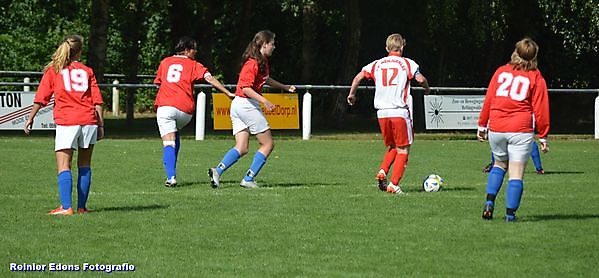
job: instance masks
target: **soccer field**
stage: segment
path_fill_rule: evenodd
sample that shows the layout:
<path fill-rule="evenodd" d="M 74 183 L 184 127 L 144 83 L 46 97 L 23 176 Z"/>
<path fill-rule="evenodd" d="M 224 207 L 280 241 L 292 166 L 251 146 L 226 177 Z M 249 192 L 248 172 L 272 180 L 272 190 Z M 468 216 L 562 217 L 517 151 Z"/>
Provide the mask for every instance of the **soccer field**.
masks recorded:
<path fill-rule="evenodd" d="M 481 170 L 489 161 L 489 144 L 468 140 L 415 140 L 402 184 L 407 195 L 395 196 L 379 191 L 373 180 L 385 148 L 378 139 L 312 140 L 280 139 L 257 180 L 263 188 L 247 191 L 238 185 L 257 147 L 255 139 L 250 144 L 251 153 L 222 175 L 220 190 L 210 188 L 206 170 L 216 164 L 233 143 L 232 138 L 201 141 L 183 140 L 178 166 L 179 188 L 164 188 L 161 143 L 159 139 L 103 140 L 96 146 L 93 162 L 93 180 L 88 205 L 95 213 L 65 217 L 50 216 L 45 214 L 59 204 L 52 138 L 0 137 L 0 193 L 2 228 L 0 275 L 8 275 L 10 263 L 47 265 L 51 263 L 68 265 L 128 263 L 135 266 L 134 276 L 211 277 L 215 276 L 266 277 L 315 276 L 319 277 L 482 276 L 593 276 L 599 259 L 599 187 L 593 183 L 599 180 L 599 140 L 555 140 L 550 142 L 551 151 L 541 156 L 547 175 L 536 175 L 530 162 L 525 175 L 523 198 L 517 223 L 503 223 L 505 182 L 497 201 L 496 219 L 484 222 L 480 217 L 485 195 L 486 175 Z M 435 193 L 419 192 L 422 179 L 430 173 L 437 173 L 447 181 L 443 191 Z M 85 276 L 91 272 L 80 271 L 72 274 Z"/>

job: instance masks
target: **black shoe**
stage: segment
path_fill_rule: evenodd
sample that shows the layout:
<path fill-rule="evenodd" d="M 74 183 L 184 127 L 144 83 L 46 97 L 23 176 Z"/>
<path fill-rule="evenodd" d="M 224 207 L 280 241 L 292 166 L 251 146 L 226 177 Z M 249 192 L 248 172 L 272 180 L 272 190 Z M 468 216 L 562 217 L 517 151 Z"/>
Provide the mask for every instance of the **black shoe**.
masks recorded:
<path fill-rule="evenodd" d="M 379 172 L 376 177 L 378 184 L 378 188 L 382 191 L 387 191 L 387 178 L 385 174 L 380 172 Z"/>
<path fill-rule="evenodd" d="M 493 213 L 494 209 L 493 205 L 489 204 L 485 204 L 482 215 L 482 218 L 486 220 L 492 220 L 493 216 Z"/>
<path fill-rule="evenodd" d="M 484 172 L 482 173 L 489 173 L 491 170 L 493 166 L 493 163 L 488 164 L 486 167 L 484 167 L 482 171 Z"/>
<path fill-rule="evenodd" d="M 546 172 L 542 169 L 538 170 L 536 170 L 536 173 L 539 175 L 544 175 L 545 173 Z"/>
<path fill-rule="evenodd" d="M 517 220 L 516 216 L 514 215 L 505 215 L 504 220 L 506 222 L 516 222 Z"/>

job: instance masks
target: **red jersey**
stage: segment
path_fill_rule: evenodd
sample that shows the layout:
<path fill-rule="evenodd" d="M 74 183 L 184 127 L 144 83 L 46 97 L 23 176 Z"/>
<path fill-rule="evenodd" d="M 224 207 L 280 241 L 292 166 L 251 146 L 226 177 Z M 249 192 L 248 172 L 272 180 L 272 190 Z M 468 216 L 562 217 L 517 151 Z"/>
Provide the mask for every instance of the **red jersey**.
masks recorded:
<path fill-rule="evenodd" d="M 155 108 L 162 106 L 169 106 L 174 107 L 188 114 L 192 114 L 195 109 L 193 93 L 193 87 L 194 83 L 205 78 L 205 74 L 209 74 L 208 69 L 198 62 L 184 55 L 175 55 L 162 60 L 157 71 L 154 82 L 159 88 L 155 102 Z"/>
<path fill-rule="evenodd" d="M 492 78 L 488 87 L 483 107 L 480 114 L 478 125 L 483 128 L 488 126 L 489 130 L 496 132 L 533 132 L 533 115 L 539 138 L 546 138 L 549 131 L 549 122 L 550 121 L 548 92 L 545 80 L 539 70 L 524 71 L 513 69 L 513 65 L 508 64 L 498 68 Z"/>
<path fill-rule="evenodd" d="M 64 126 L 79 125 L 96 125 L 97 121 L 95 109 L 95 105 L 103 105 L 103 100 L 95 76 L 91 68 L 79 62 L 76 61 L 65 67 L 57 74 L 53 68 L 46 69 L 41 80 L 33 102 L 46 106 L 50 101 L 53 94 L 55 99 L 53 116 L 55 124 Z"/>
<path fill-rule="evenodd" d="M 244 63 L 240 72 L 235 94 L 237 96 L 247 98 L 247 97 L 242 90 L 246 87 L 250 87 L 259 94 L 262 94 L 262 88 L 266 81 L 269 77 L 269 66 L 267 60 L 266 66 L 264 72 L 259 72 L 259 68 L 257 60 L 253 58 L 249 58 Z"/>

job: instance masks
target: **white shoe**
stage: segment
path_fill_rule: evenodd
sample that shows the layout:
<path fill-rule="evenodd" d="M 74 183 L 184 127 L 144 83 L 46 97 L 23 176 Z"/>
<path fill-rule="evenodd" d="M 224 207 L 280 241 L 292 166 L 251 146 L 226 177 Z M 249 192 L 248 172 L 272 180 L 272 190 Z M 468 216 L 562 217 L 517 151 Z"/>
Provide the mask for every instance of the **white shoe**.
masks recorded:
<path fill-rule="evenodd" d="M 256 181 L 245 181 L 243 178 L 241 182 L 240 181 L 240 186 L 245 188 L 247 189 L 258 188 L 258 185 L 254 182 Z"/>
<path fill-rule="evenodd" d="M 402 190 L 400 186 L 399 185 L 395 185 L 391 183 L 390 182 L 388 186 L 387 184 L 387 189 L 386 191 L 390 193 L 400 195 L 405 194 Z"/>
<path fill-rule="evenodd" d="M 220 187 L 220 177 L 218 173 L 215 168 L 212 168 L 208 169 L 208 174 L 210 178 L 212 188 L 216 188 Z"/>
<path fill-rule="evenodd" d="M 177 182 L 175 178 L 176 177 L 171 177 L 171 178 L 166 180 L 165 182 L 165 186 L 168 187 L 175 187 L 177 186 Z"/>

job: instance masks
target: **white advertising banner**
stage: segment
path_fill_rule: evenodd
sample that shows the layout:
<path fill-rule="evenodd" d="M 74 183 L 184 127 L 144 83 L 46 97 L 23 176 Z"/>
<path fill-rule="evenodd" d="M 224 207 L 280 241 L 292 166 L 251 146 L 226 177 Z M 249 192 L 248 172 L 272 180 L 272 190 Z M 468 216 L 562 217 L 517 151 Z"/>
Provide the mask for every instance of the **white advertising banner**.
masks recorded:
<path fill-rule="evenodd" d="M 427 130 L 444 129 L 477 129 L 479 116 L 481 110 L 484 102 L 485 95 L 429 95 L 424 97 L 424 103 L 426 127 Z"/>
<path fill-rule="evenodd" d="M 14 130 L 23 129 L 24 125 L 27 120 L 32 109 L 35 92 L 0 92 L 0 130 Z M 52 98 L 49 104 L 39 110 L 34 120 L 33 129 L 55 129 L 55 126 L 53 118 L 54 98 Z"/>

